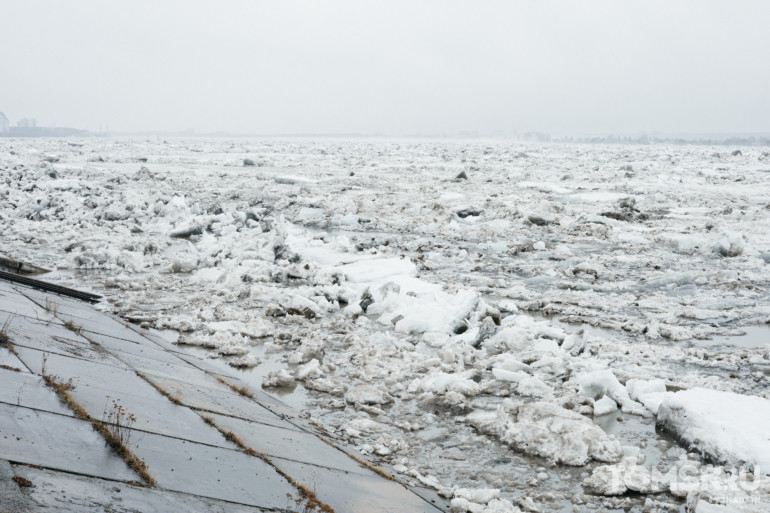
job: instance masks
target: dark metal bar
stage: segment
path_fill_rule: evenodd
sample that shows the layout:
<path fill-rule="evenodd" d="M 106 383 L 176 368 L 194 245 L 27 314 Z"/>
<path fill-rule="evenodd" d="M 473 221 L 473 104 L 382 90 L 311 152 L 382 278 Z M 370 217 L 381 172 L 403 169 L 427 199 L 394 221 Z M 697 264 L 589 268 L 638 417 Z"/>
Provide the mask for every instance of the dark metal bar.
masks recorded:
<path fill-rule="evenodd" d="M 76 298 L 91 303 L 95 303 L 101 300 L 102 296 L 69 288 L 20 275 L 0 270 L 0 279 L 20 283 L 37 289 L 55 293 L 62 295 Z"/>

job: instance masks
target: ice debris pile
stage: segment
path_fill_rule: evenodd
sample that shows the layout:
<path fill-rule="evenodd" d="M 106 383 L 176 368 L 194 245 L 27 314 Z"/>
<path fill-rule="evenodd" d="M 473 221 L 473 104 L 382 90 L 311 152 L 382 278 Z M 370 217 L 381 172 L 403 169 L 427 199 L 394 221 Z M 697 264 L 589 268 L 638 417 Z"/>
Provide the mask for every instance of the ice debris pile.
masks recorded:
<path fill-rule="evenodd" d="M 109 298 L 106 307 L 152 329 L 177 331 L 179 348 L 196 347 L 239 368 L 265 369 L 261 384 L 279 393 L 302 389 L 309 395 L 302 405 L 313 422 L 337 433 L 403 477 L 452 499 L 455 511 L 556 511 L 584 505 L 665 510 L 683 503 L 694 512 L 721 507 L 707 481 L 683 494 L 670 480 L 644 479 L 655 463 L 669 469 L 698 464 L 727 479 L 741 469 L 763 468 L 756 454 L 768 454 L 760 422 L 744 413 L 764 411 L 769 397 L 770 349 L 765 342 L 738 347 L 709 345 L 701 339 L 737 335 L 744 329 L 762 329 L 770 319 L 770 235 L 766 229 L 770 157 L 754 147 L 735 155 L 721 155 L 706 147 L 523 145 L 502 142 L 292 141 L 91 139 L 79 141 L 6 139 L 0 142 L 0 229 L 4 253 L 56 270 L 49 279 L 92 287 Z M 682 447 L 655 432 L 654 422 L 677 439 Z"/>

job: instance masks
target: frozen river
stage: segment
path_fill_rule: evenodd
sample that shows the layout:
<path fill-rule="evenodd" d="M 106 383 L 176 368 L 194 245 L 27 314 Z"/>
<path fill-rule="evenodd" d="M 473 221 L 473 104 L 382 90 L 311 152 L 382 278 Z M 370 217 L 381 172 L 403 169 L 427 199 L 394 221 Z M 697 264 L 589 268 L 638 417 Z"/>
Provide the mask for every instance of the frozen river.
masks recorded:
<path fill-rule="evenodd" d="M 763 510 L 770 498 L 770 443 L 762 419 L 770 420 L 770 154 L 763 148 L 680 146 L 525 144 L 496 141 L 93 139 L 0 139 L 0 253 L 55 271 L 43 278 L 104 294 L 102 306 L 178 341 L 181 350 L 208 353 L 218 364 L 237 366 L 254 386 L 262 386 L 388 468 L 451 499 L 457 511 L 724 511 Z M 751 469 L 753 482 L 734 484 Z"/>

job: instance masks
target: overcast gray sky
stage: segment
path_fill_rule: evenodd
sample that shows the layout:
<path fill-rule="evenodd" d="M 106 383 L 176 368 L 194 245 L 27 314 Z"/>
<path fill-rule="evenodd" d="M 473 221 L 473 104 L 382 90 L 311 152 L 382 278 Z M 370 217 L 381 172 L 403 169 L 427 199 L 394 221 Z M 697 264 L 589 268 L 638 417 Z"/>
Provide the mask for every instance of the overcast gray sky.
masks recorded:
<path fill-rule="evenodd" d="M 22 117 L 38 118 L 38 124 L 97 129 L 101 122 L 114 131 L 167 130 L 227 131 L 245 133 L 368 133 L 401 134 L 454 133 L 461 130 L 520 132 L 540 131 L 558 134 L 661 132 L 770 132 L 770 2 L 765 0 L 599 1 L 264 1 L 75 1 L 0 0 L 0 108 L 14 124 Z"/>

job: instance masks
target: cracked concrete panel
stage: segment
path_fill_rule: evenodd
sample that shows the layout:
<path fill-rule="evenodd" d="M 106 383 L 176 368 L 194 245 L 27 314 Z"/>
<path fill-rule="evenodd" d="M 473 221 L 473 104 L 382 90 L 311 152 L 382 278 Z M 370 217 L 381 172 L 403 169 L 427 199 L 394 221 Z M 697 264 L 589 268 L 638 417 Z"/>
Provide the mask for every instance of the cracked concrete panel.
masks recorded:
<path fill-rule="evenodd" d="M 106 326 L 105 324 L 87 320 L 81 320 L 82 325 L 83 331 L 87 334 L 97 334 L 108 335 L 123 340 L 133 342 L 139 344 L 146 344 L 147 342 L 142 336 L 131 330 L 124 327 L 126 326 L 116 326 L 118 327 Z"/>
<path fill-rule="evenodd" d="M 179 346 L 167 340 L 151 330 L 147 330 L 133 324 L 128 324 L 126 328 L 130 329 L 140 335 L 150 343 L 141 345 L 142 349 L 147 349 L 152 352 L 149 354 L 138 352 L 134 349 L 129 347 L 128 352 L 155 359 L 174 358 L 181 360 L 195 368 L 210 374 L 223 376 L 231 379 L 238 380 L 236 376 L 205 360 L 205 359 L 194 356 L 180 350 Z M 159 354 L 169 355 L 166 357 L 155 357 Z M 111 317 L 116 317 L 111 314 L 105 314 Z M 272 400 L 277 401 L 276 399 L 271 397 Z M 125 349 L 120 349 L 122 353 Z M 114 345 L 109 347 L 113 349 Z"/>
<path fill-rule="evenodd" d="M 12 282 L 7 281 L 0 281 L 0 292 L 6 293 L 13 292 L 15 291 L 13 289 L 14 285 Z"/>
<path fill-rule="evenodd" d="M 143 346 L 139 351 L 136 346 L 124 348 L 116 345 L 116 338 L 96 338 L 104 347 L 120 352 L 123 359 L 140 370 L 151 372 L 163 377 L 169 377 L 182 381 L 212 385 L 217 376 L 225 378 L 236 386 L 243 386 L 247 385 L 233 371 L 225 370 L 203 359 L 184 352 L 180 352 L 178 347 L 146 330 L 135 326 L 130 326 L 133 330 L 151 340 L 151 347 Z M 258 388 L 250 388 L 251 393 L 259 403 L 272 409 L 279 414 L 296 418 L 296 412 L 280 400 Z M 184 371 L 185 374 L 169 372 L 173 369 L 160 367 L 159 371 L 155 371 L 149 367 L 153 363 L 142 360 L 135 360 L 129 357 L 123 358 L 126 352 L 131 354 L 183 366 L 175 370 Z M 159 339 L 162 343 L 156 344 Z M 122 340 L 117 342 L 124 343 Z"/>
<path fill-rule="evenodd" d="M 70 417 L 0 403 L 0 454 L 10 461 L 31 464 L 55 469 L 124 481 L 136 480 L 140 479 L 124 462 L 111 451 L 104 440 L 92 427 L 90 423 Z"/>
<path fill-rule="evenodd" d="M 86 314 L 86 311 L 70 309 L 69 311 L 61 312 L 57 312 L 57 317 L 65 322 L 71 320 L 77 324 L 83 325 L 84 329 L 98 333 L 109 334 L 141 343 L 142 339 L 139 334 L 127 327 L 131 324 L 127 321 L 120 322 L 99 312 L 91 310 Z"/>
<path fill-rule="evenodd" d="M 136 486 L 30 467 L 17 466 L 13 469 L 17 474 L 29 480 L 34 485 L 25 492 L 28 502 L 37 509 L 54 511 L 58 513 L 102 513 L 106 511 L 113 513 L 158 513 L 162 512 L 185 513 L 257 513 L 266 511 L 259 508 L 202 498 L 186 494 Z"/>
<path fill-rule="evenodd" d="M 20 406 L 68 416 L 73 416 L 72 412 L 60 401 L 58 397 L 45 383 L 41 377 L 26 372 L 18 372 L 0 369 L 0 403 L 5 403 L 12 406 Z"/>
<path fill-rule="evenodd" d="M 182 352 L 177 348 L 170 350 L 170 352 L 180 359 L 202 371 L 212 375 L 225 377 L 234 381 L 241 381 L 235 377 L 210 362 L 206 361 L 205 359 Z"/>
<path fill-rule="evenodd" d="M 373 475 L 372 471 L 365 468 L 343 452 L 322 441 L 316 436 L 311 434 L 252 422 L 240 419 L 213 414 L 209 414 L 215 421 L 218 427 L 236 434 L 243 440 L 245 444 L 258 452 L 272 456 L 276 456 L 349 472 L 355 472 L 366 475 Z"/>
<path fill-rule="evenodd" d="M 40 323 L 28 318 L 17 318 L 8 330 L 8 335 L 14 346 L 35 349 L 47 353 L 74 357 L 117 367 L 127 367 L 114 356 L 92 344 L 75 331 L 69 330 L 61 325 Z"/>
<path fill-rule="evenodd" d="M 149 374 L 145 376 L 155 384 L 180 400 L 184 405 L 216 413 L 243 418 L 260 423 L 267 424 L 288 429 L 302 430 L 287 419 L 278 416 L 247 397 L 239 395 L 211 377 L 211 385 L 192 384 L 165 377 Z"/>
<path fill-rule="evenodd" d="M 292 422 L 299 420 L 297 411 L 292 408 L 279 399 L 263 391 L 261 387 L 253 386 L 238 377 L 232 376 L 223 376 L 227 382 L 238 387 L 246 387 L 252 395 L 254 400 L 267 409 L 277 415 L 287 419 L 292 419 Z M 300 429 L 307 429 L 307 425 L 301 423 Z"/>
<path fill-rule="evenodd" d="M 16 344 L 15 350 L 22 361 L 32 372 L 39 375 L 43 375 L 43 366 L 45 362 L 45 374 L 57 377 L 59 381 L 66 381 L 72 377 L 74 384 L 83 383 L 110 383 L 110 387 L 130 387 L 138 378 L 134 371 L 118 360 L 113 358 L 109 355 L 98 362 L 78 357 L 66 356 L 50 352 L 33 349 Z"/>
<path fill-rule="evenodd" d="M 233 449 L 214 447 L 156 435 L 141 433 L 141 438 L 133 448 L 134 453 L 147 464 L 150 473 L 156 480 L 158 486 L 167 489 L 217 499 L 266 508 L 282 508 L 287 505 L 286 494 L 296 494 L 296 489 L 272 467 L 258 457 L 250 456 L 242 452 L 232 443 Z"/>
<path fill-rule="evenodd" d="M 253 386 L 235 375 L 228 373 L 229 370 L 218 369 L 216 376 L 205 375 L 205 383 L 217 389 L 223 388 L 230 391 L 233 394 L 239 394 L 231 390 L 231 385 L 237 387 L 245 387 L 251 395 L 251 400 L 259 404 L 263 407 L 282 418 L 295 420 L 298 419 L 297 411 L 293 409 L 279 399 L 265 392 L 258 386 Z M 219 381 L 218 377 L 224 378 L 226 384 Z M 306 429 L 306 426 L 302 426 L 301 429 Z"/>
<path fill-rule="evenodd" d="M 96 343 L 117 355 L 122 359 L 127 356 L 138 356 L 172 364 L 185 365 L 186 363 L 174 354 L 167 351 L 148 341 L 144 343 L 129 342 L 124 339 L 120 339 L 107 335 L 91 333 L 86 333 L 87 339 Z"/>
<path fill-rule="evenodd" d="M 66 300 L 62 297 L 38 292 L 31 289 L 26 289 L 23 294 L 33 300 L 44 312 L 47 307 L 55 315 L 59 323 L 71 322 L 85 331 L 109 335 L 138 343 L 147 343 L 145 339 L 133 330 L 128 328 L 130 324 L 125 321 L 119 321 L 96 310 L 86 303 L 72 300 Z"/>
<path fill-rule="evenodd" d="M 148 330 L 132 324 L 126 326 L 149 341 L 149 344 L 141 346 L 149 349 L 154 347 L 154 350 L 164 354 L 172 356 L 198 369 L 210 374 L 225 376 L 232 379 L 238 379 L 238 378 L 205 360 L 180 350 L 179 346 L 165 339 L 151 330 Z M 148 355 L 133 352 L 133 354 L 138 354 L 152 358 L 155 353 Z"/>
<path fill-rule="evenodd" d="M 178 348 L 169 343 L 170 350 L 154 342 L 155 337 L 148 332 L 140 328 L 132 327 L 135 332 L 145 335 L 149 338 L 142 343 L 130 343 L 125 340 L 108 335 L 87 332 L 85 337 L 119 356 L 123 360 L 138 369 L 142 367 L 149 371 L 154 361 L 180 366 L 187 371 L 191 371 L 198 375 L 202 375 L 202 371 L 224 376 L 221 370 L 202 359 L 178 352 Z M 141 357 L 136 360 L 132 357 Z"/>
<path fill-rule="evenodd" d="M 177 346 L 156 333 L 154 333 L 150 330 L 147 330 L 129 322 L 125 327 L 133 331 L 154 344 L 168 351 L 177 351 Z M 122 322 L 122 319 L 113 314 L 105 313 L 105 315 Z"/>
<path fill-rule="evenodd" d="M 403 513 L 437 513 L 442 511 L 396 482 L 385 479 L 378 475 L 367 476 L 356 473 L 349 473 L 278 458 L 271 458 L 272 463 L 295 480 L 314 492 L 319 500 L 329 505 L 338 513 L 390 513 L 396 511 Z"/>
<path fill-rule="evenodd" d="M 166 362 L 135 355 L 121 354 L 121 358 L 130 366 L 144 374 L 151 374 L 166 378 L 171 378 L 191 384 L 199 384 L 205 386 L 212 385 L 212 378 L 199 369 L 179 359 L 174 363 Z"/>

